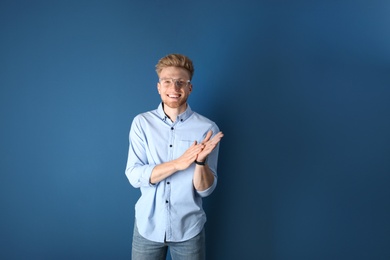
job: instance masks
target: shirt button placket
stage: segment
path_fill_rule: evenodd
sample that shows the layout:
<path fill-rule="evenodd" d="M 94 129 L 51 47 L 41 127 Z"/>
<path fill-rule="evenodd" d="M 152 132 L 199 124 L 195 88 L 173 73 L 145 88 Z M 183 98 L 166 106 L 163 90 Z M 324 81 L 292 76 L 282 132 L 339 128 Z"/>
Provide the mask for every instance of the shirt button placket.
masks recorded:
<path fill-rule="evenodd" d="M 171 189 L 171 183 L 170 178 L 169 176 L 166 180 L 166 200 L 165 200 L 167 216 L 167 221 L 166 234 L 167 238 L 170 238 L 172 234 L 171 225 L 170 203 Z M 170 126 L 170 138 L 169 143 L 170 141 L 169 148 L 170 148 L 169 153 L 168 160 L 172 160 L 174 155 L 173 149 L 173 145 L 175 140 L 175 128 L 172 126 Z"/>

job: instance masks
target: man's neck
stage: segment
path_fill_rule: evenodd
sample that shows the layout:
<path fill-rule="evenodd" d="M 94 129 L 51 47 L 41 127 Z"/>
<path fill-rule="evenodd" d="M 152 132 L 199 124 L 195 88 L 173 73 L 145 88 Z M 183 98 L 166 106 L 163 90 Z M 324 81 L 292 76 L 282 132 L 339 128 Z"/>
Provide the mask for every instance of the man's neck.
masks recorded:
<path fill-rule="evenodd" d="M 164 112 L 169 118 L 172 122 L 175 122 L 178 115 L 182 113 L 186 110 L 187 106 L 187 104 L 184 105 L 178 108 L 171 108 L 163 104 L 163 108 Z"/>

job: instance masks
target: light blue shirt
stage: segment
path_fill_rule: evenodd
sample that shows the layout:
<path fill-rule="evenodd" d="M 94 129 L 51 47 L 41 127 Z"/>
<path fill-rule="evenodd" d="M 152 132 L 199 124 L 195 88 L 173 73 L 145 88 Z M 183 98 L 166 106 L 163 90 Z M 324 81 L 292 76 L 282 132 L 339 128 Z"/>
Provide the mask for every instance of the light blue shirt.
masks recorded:
<path fill-rule="evenodd" d="M 217 185 L 217 164 L 219 145 L 208 155 L 207 163 L 214 176 L 214 181 L 211 187 L 203 191 L 196 191 L 193 185 L 193 178 L 195 163 L 186 169 L 175 173 L 161 182 L 154 184 L 150 184 L 150 177 L 153 169 L 156 165 L 176 159 L 182 155 L 191 145 L 195 140 L 199 143 L 203 140 L 209 130 L 213 130 L 213 135 L 219 132 L 217 125 L 205 117 L 191 110 L 188 104 L 186 111 L 179 115 L 174 123 L 164 113 L 161 103 L 157 109 L 137 115 L 132 122 L 129 137 L 129 150 L 126 171 L 126 175 L 133 187 L 141 189 L 141 195 L 135 206 L 136 223 L 139 233 L 148 240 L 159 242 L 169 241 L 176 242 L 185 241 L 200 233 L 206 221 L 206 216 L 202 206 L 202 198 L 211 194 Z"/>

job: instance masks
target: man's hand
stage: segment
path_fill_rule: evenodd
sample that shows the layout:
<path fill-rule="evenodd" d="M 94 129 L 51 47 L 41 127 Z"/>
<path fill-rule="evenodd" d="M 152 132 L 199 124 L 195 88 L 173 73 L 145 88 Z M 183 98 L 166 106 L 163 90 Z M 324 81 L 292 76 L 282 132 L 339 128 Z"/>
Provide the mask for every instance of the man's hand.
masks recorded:
<path fill-rule="evenodd" d="M 223 133 L 221 132 L 217 133 L 212 139 L 210 139 L 213 133 L 211 130 L 207 133 L 207 134 L 204 140 L 198 145 L 202 146 L 202 149 L 200 153 L 199 152 L 196 158 L 197 161 L 201 162 L 205 161 L 207 157 L 214 149 L 220 141 L 223 136 Z"/>
<path fill-rule="evenodd" d="M 197 141 L 193 141 L 195 142 L 178 158 L 174 161 L 175 167 L 177 171 L 183 170 L 187 168 L 196 160 L 197 156 L 202 150 L 205 146 L 202 144 L 197 144 Z"/>
<path fill-rule="evenodd" d="M 202 142 L 198 144 L 196 140 L 186 151 L 185 151 L 183 155 L 178 158 L 174 161 L 176 170 L 178 171 L 183 170 L 187 168 L 196 160 L 201 162 L 205 161 L 207 157 L 214 149 L 220 141 L 223 136 L 222 132 L 217 133 L 212 139 L 210 139 L 213 133 L 211 130 L 210 130 Z"/>

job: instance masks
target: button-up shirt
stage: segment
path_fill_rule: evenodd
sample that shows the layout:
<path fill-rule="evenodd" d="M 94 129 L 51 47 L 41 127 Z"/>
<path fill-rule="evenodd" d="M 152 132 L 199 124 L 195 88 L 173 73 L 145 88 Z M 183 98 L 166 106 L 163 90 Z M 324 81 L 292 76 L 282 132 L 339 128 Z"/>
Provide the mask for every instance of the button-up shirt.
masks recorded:
<path fill-rule="evenodd" d="M 178 158 L 192 145 L 195 140 L 199 143 L 203 140 L 209 130 L 213 130 L 213 135 L 219 132 L 217 125 L 205 117 L 191 110 L 190 106 L 172 122 L 164 113 L 162 103 L 157 109 L 137 115 L 132 122 L 129 137 L 129 148 L 126 175 L 131 185 L 141 190 L 141 195 L 135 206 L 136 223 L 139 233 L 148 240 L 159 242 L 169 241 L 178 242 L 187 240 L 200 233 L 206 221 L 206 216 L 202 206 L 202 198 L 211 194 L 217 185 L 217 162 L 219 145 L 208 155 L 207 163 L 214 176 L 214 181 L 211 187 L 203 191 L 197 191 L 193 185 L 194 163 L 184 170 L 175 173 L 163 180 L 155 184 L 150 184 L 150 178 L 152 171 L 155 166 Z"/>

